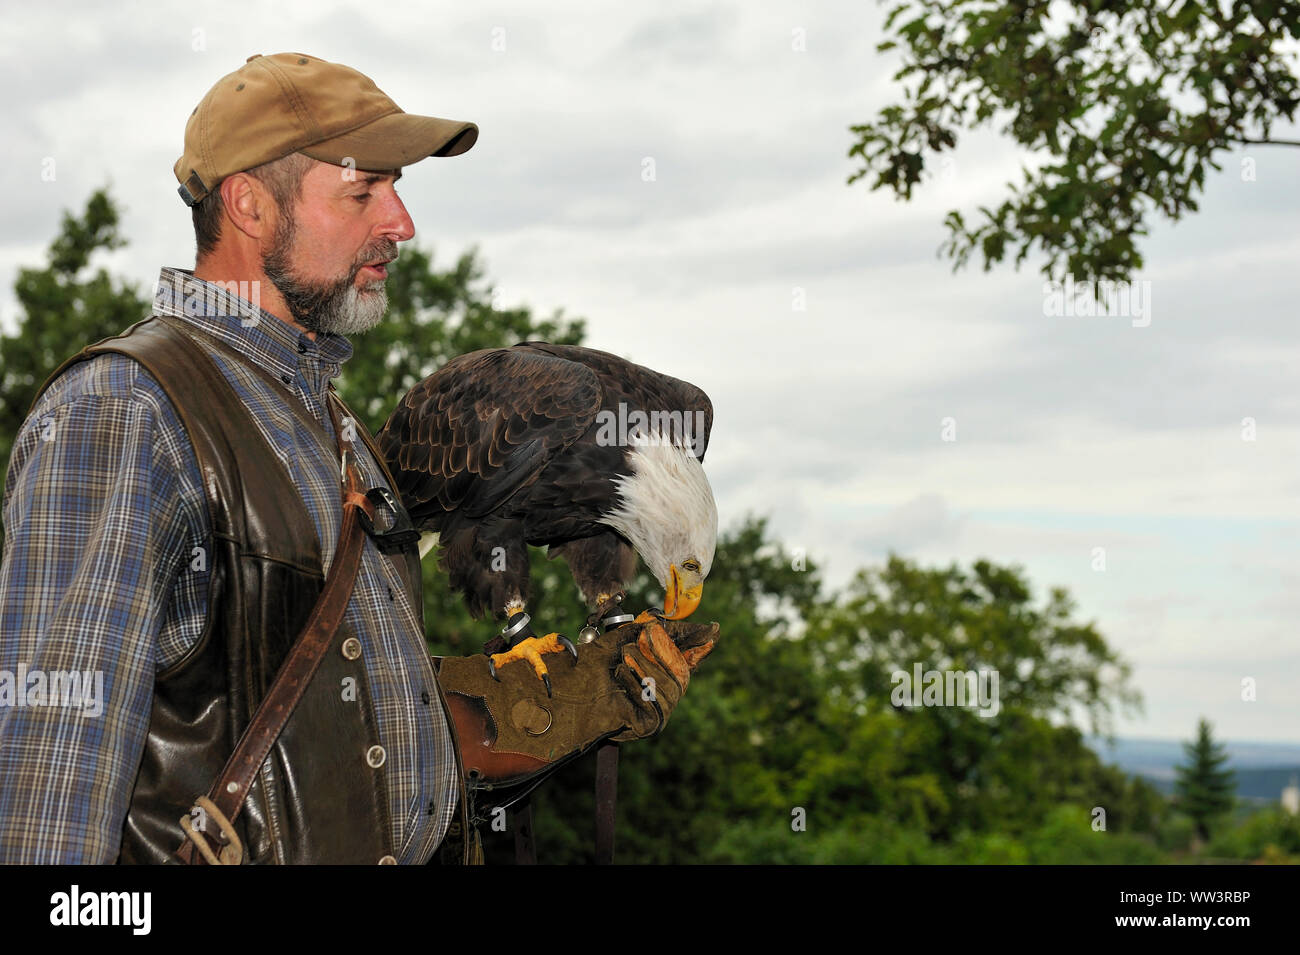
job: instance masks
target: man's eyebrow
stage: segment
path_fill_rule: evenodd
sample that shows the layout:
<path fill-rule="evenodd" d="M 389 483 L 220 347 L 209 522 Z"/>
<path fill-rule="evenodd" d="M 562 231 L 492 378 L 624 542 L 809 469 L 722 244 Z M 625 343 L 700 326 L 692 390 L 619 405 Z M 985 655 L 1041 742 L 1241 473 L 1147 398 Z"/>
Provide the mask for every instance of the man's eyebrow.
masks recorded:
<path fill-rule="evenodd" d="M 402 170 L 397 170 L 392 173 L 372 173 L 359 177 L 358 181 L 371 185 L 391 177 L 394 183 L 402 177 Z"/>

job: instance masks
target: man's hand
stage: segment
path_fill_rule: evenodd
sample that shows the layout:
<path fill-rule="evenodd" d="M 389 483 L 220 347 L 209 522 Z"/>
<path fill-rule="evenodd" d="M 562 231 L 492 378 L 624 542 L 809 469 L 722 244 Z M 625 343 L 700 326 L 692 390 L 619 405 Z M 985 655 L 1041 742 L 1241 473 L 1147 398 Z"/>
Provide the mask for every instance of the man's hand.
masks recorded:
<path fill-rule="evenodd" d="M 619 741 L 650 737 L 662 729 L 686 690 L 692 669 L 714 648 L 719 625 L 666 620 L 648 612 L 580 647 L 576 662 L 563 659 L 549 669 L 554 693 L 551 698 L 529 668 L 503 668 L 492 678 L 485 655 L 441 659 L 439 673 L 471 784 L 509 785 L 530 779 L 610 738 Z"/>

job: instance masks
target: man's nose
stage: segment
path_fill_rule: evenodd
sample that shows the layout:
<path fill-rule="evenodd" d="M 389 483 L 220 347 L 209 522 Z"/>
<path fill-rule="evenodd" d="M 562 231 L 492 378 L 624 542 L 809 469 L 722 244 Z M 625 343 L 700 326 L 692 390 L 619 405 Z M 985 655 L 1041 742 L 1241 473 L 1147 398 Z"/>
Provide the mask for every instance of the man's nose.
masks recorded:
<path fill-rule="evenodd" d="M 395 241 L 405 241 L 411 239 L 415 233 L 414 224 L 400 197 L 394 192 L 389 196 L 389 200 L 384 207 L 385 215 L 380 230 L 384 235 L 391 238 Z"/>

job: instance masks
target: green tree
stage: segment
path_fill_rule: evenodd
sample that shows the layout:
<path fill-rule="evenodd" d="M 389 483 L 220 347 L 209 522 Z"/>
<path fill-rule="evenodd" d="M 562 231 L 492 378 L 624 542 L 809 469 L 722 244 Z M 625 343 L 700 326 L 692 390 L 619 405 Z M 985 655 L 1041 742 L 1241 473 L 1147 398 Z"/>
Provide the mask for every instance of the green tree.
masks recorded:
<path fill-rule="evenodd" d="M 873 795 L 864 806 L 924 829 L 934 838 L 947 841 L 963 830 L 1024 832 L 1040 823 L 1051 809 L 1064 802 L 1104 807 L 1115 825 L 1147 822 L 1132 802 L 1145 794 L 1127 790 L 1121 773 L 1104 768 L 1073 723 L 1082 722 L 1093 732 L 1108 731 L 1114 712 L 1137 708 L 1141 700 L 1129 684 L 1130 670 L 1093 626 L 1073 621 L 1074 605 L 1064 590 L 1053 589 L 1043 607 L 1036 607 L 1030 586 L 1019 570 L 979 560 L 969 572 L 957 567 L 926 569 L 893 555 L 880 570 L 862 569 L 840 599 L 821 606 L 808 624 L 830 706 L 842 711 L 835 723 L 855 728 L 845 737 L 838 733 L 820 750 L 834 773 L 880 763 L 879 743 L 860 736 L 873 722 L 885 721 L 877 735 L 891 743 L 890 766 L 869 782 Z M 904 676 L 910 679 L 918 666 L 923 672 L 980 671 L 997 675 L 997 708 L 899 705 L 893 697 Z"/>
<path fill-rule="evenodd" d="M 37 392 L 50 373 L 77 348 L 116 334 L 148 314 L 149 303 L 133 285 L 112 277 L 102 267 L 91 271 L 91 261 L 97 252 L 114 250 L 127 244 L 119 233 L 119 211 L 104 189 L 92 193 L 80 217 L 64 212 L 59 234 L 50 245 L 45 268 L 19 268 L 14 290 L 21 309 L 14 332 L 0 335 L 0 474 L 6 475 L 13 442 Z"/>
<path fill-rule="evenodd" d="M 620 790 L 620 860 L 627 862 L 1032 862 L 1048 841 L 1041 827 L 1078 826 L 1051 861 L 1153 861 L 1160 853 L 1140 836 L 1156 824 L 1152 792 L 1102 764 L 1073 725 L 1054 725 L 1047 717 L 1103 723 L 1111 710 L 1136 703 L 1125 666 L 1091 626 L 1074 623 L 1069 597 L 1055 590 L 1041 609 L 1018 571 L 979 561 L 973 571 L 922 568 L 895 556 L 880 571 L 864 570 L 844 593 L 825 594 L 815 565 L 796 572 L 790 554 L 770 537 L 764 520 L 753 519 L 722 537 L 701 613 L 722 623 L 720 645 L 693 680 L 689 697 L 656 745 L 626 748 Z M 920 661 L 925 668 L 995 666 L 1009 676 L 1002 682 L 1000 714 L 989 719 L 956 707 L 895 708 L 890 701 L 891 673 Z M 548 861 L 583 861 L 590 858 L 590 770 L 574 766 L 572 780 L 559 777 L 543 791 L 549 830 L 537 827 Z M 1108 831 L 1093 829 L 1089 809 L 1106 808 Z M 806 830 L 792 829 L 792 810 L 804 810 Z M 551 856 L 552 843 L 575 855 Z"/>
<path fill-rule="evenodd" d="M 1198 735 L 1194 743 L 1184 743 L 1184 750 L 1189 763 L 1176 767 L 1177 778 L 1175 788 L 1180 809 L 1194 821 L 1200 839 L 1207 842 L 1219 822 L 1235 805 L 1235 773 L 1222 767 L 1229 757 L 1221 746 L 1212 740 L 1210 724 L 1202 718 L 1198 725 Z"/>
<path fill-rule="evenodd" d="M 884 107 L 875 121 L 850 127 L 857 137 L 848 155 L 861 161 L 848 183 L 870 176 L 871 189 L 889 188 L 906 200 L 923 177 L 928 158 L 956 148 L 959 131 L 1006 120 L 1002 132 L 1044 161 L 1023 169 L 1023 180 L 996 209 L 980 207 L 978 221 L 969 225 L 961 211 L 950 211 L 945 221 L 949 235 L 942 248 L 958 268 L 980 254 L 986 271 L 1015 247 L 1017 269 L 1036 243 L 1045 256 L 1044 275 L 1125 280 L 1144 263 L 1137 244 L 1154 213 L 1175 221 L 1197 208 L 1196 193 L 1203 188 L 1207 168 L 1222 169 L 1215 157 L 1246 143 L 1300 146 L 1300 142 L 1271 138 L 1275 123 L 1293 120 L 1300 94 L 1287 43 L 1300 37 L 1300 5 L 1259 0 L 1223 4 L 1209 0 L 1151 3 L 1140 0 L 1067 0 L 1062 4 L 1020 0 L 902 0 L 891 4 L 879 50 L 900 49 L 903 65 L 893 78 L 905 81 L 902 102 Z"/>

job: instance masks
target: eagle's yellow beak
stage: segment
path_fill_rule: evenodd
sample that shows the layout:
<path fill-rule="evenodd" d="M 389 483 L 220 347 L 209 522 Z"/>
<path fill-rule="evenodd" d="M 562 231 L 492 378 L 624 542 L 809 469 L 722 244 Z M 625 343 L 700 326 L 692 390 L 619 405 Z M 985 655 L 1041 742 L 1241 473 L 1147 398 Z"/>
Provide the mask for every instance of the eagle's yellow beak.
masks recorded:
<path fill-rule="evenodd" d="M 702 581 L 688 587 L 683 585 L 682 577 L 676 565 L 670 565 L 669 578 L 664 605 L 664 616 L 669 619 L 683 619 L 689 616 L 697 609 L 702 597 Z"/>

